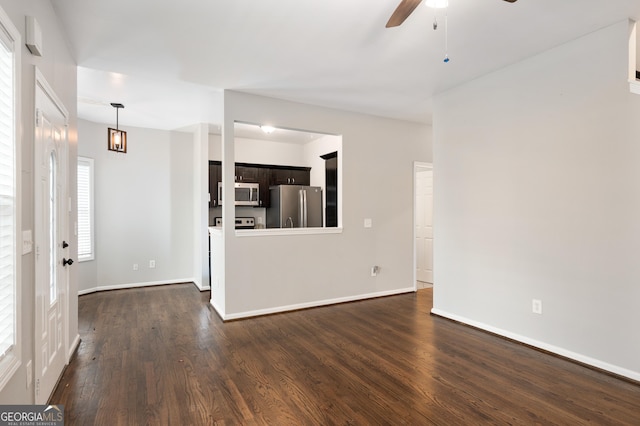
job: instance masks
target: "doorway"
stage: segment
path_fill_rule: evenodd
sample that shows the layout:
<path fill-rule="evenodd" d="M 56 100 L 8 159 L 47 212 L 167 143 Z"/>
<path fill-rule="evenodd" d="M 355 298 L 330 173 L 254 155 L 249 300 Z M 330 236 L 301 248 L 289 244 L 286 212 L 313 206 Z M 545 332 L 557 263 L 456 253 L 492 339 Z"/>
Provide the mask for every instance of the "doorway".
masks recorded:
<path fill-rule="evenodd" d="M 414 266 L 416 289 L 426 288 L 433 286 L 433 166 L 429 163 L 414 163 L 414 170 Z"/>
<path fill-rule="evenodd" d="M 66 354 L 69 318 L 68 266 L 73 262 L 65 258 L 69 255 L 68 231 L 69 214 L 67 190 L 68 151 L 67 128 L 68 113 L 39 71 L 36 71 L 36 117 L 34 155 L 35 231 L 36 254 L 35 269 L 35 353 L 34 357 L 35 403 L 40 405 L 46 403 L 58 380 L 67 361 Z"/>

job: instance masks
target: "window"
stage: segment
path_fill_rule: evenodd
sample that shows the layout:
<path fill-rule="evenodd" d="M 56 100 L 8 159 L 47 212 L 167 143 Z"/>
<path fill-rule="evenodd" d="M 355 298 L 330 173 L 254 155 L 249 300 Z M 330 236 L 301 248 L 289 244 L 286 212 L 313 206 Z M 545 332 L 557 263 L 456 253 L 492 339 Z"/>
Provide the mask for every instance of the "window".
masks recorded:
<path fill-rule="evenodd" d="M 19 94 L 18 89 L 20 54 L 21 45 L 19 33 L 3 10 L 0 7 L 0 390 L 20 366 L 20 329 L 18 320 L 20 296 L 19 278 L 20 274 L 20 255 L 18 251 L 18 240 L 20 211 L 18 154 L 17 131 Z"/>
<path fill-rule="evenodd" d="M 78 260 L 83 261 L 94 260 L 94 199 L 93 183 L 94 177 L 94 160 L 89 158 L 82 157 L 78 157 L 77 173 L 78 221 Z"/>

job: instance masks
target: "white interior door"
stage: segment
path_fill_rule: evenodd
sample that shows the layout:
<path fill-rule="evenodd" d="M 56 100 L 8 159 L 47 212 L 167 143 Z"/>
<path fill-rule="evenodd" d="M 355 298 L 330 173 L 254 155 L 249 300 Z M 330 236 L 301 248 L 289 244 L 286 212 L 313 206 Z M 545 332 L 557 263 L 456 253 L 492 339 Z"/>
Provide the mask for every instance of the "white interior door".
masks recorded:
<path fill-rule="evenodd" d="M 65 114 L 47 92 L 37 84 L 36 89 L 36 121 L 34 154 L 35 160 L 34 179 L 35 183 L 36 285 L 35 340 L 35 404 L 46 404 L 62 372 L 66 362 L 65 349 L 66 328 L 68 323 L 67 313 L 68 267 L 63 262 L 64 255 L 69 252 L 68 245 L 63 241 L 69 241 L 67 236 L 69 212 L 66 201 L 67 175 L 67 138 Z"/>
<path fill-rule="evenodd" d="M 415 177 L 416 198 L 415 203 L 415 225 L 416 245 L 415 249 L 416 255 L 416 277 L 418 281 L 429 284 L 433 284 L 433 170 L 425 168 L 417 170 Z"/>

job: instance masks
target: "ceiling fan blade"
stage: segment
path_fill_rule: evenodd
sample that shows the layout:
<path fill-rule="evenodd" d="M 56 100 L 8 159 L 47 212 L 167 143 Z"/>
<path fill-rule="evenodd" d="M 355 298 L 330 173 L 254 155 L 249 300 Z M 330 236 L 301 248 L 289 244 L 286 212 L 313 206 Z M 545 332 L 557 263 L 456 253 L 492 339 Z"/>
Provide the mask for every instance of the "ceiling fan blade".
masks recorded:
<path fill-rule="evenodd" d="M 395 27 L 401 25 L 414 10 L 423 0 L 402 0 L 393 13 L 386 24 L 386 28 Z"/>

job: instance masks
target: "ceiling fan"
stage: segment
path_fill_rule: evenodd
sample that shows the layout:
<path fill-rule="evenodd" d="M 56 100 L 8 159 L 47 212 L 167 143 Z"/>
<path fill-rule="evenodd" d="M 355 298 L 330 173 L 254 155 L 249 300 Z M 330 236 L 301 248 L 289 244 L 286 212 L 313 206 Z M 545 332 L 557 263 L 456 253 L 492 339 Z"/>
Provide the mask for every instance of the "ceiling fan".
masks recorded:
<path fill-rule="evenodd" d="M 386 28 L 395 27 L 401 25 L 409 16 L 414 10 L 423 0 L 402 0 L 393 13 L 390 18 L 386 25 Z M 513 4 L 514 2 L 518 0 L 503 0 Z"/>

